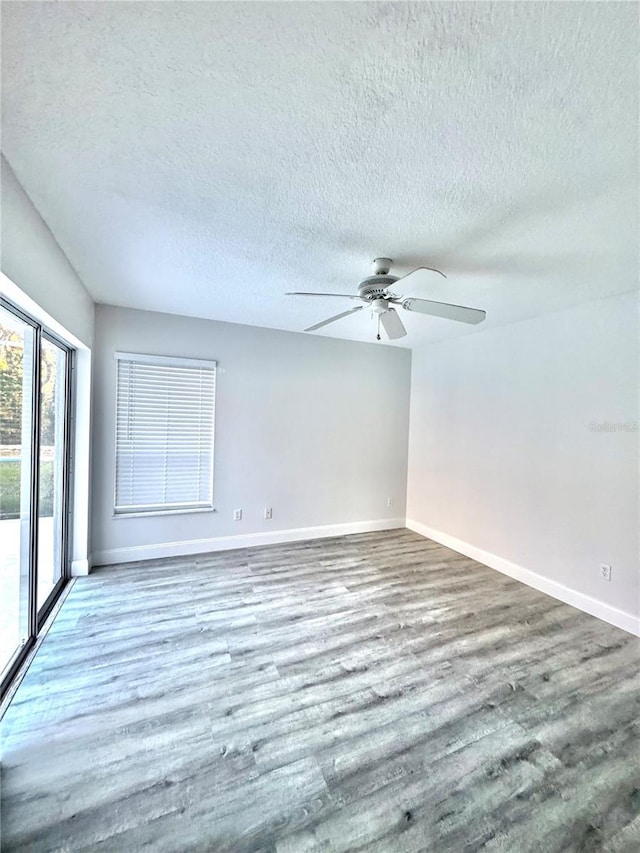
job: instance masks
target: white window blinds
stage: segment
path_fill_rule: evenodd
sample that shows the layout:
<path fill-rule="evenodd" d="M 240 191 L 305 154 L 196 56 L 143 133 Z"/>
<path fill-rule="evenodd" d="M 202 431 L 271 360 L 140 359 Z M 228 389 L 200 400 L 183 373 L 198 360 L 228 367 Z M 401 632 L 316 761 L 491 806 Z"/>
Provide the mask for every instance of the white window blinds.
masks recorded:
<path fill-rule="evenodd" d="M 115 514 L 172 511 L 204 510 L 213 508 L 213 454 L 216 362 L 116 353 L 117 372 L 116 425 Z"/>

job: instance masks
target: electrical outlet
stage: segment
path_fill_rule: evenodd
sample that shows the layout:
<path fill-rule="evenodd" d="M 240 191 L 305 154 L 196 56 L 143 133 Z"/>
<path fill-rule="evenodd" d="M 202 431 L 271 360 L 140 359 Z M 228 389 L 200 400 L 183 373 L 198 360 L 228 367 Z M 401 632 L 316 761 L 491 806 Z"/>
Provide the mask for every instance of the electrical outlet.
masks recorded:
<path fill-rule="evenodd" d="M 242 520 L 242 510 L 243 509 L 239 508 L 238 509 L 234 509 L 233 514 L 233 519 L 234 521 L 238 521 Z"/>
<path fill-rule="evenodd" d="M 388 497 L 387 500 L 387 507 L 389 507 L 389 508 L 393 506 L 393 499 L 392 497 Z"/>
<path fill-rule="evenodd" d="M 264 520 L 268 520 L 272 519 L 272 508 L 270 507 L 265 507 L 264 510 Z"/>
<path fill-rule="evenodd" d="M 603 580 L 611 582 L 611 565 L 601 564 L 600 569 L 600 575 Z"/>

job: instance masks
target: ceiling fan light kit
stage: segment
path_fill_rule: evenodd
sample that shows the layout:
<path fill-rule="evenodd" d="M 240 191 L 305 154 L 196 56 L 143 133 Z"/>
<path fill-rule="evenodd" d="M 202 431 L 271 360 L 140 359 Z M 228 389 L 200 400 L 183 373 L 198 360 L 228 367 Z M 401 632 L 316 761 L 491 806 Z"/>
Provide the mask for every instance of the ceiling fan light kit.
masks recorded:
<path fill-rule="evenodd" d="M 377 339 L 380 340 L 380 324 L 390 340 L 398 339 L 408 334 L 394 306 L 399 304 L 404 310 L 470 324 L 481 323 L 486 317 L 486 311 L 479 309 L 412 297 L 399 297 L 390 290 L 401 280 L 405 284 L 409 278 L 412 284 L 429 278 L 430 272 L 446 277 L 440 270 L 424 266 L 419 267 L 404 276 L 398 277 L 390 274 L 392 259 L 381 257 L 373 260 L 372 264 L 373 274 L 359 283 L 356 294 L 341 294 L 306 292 L 290 292 L 285 295 L 344 298 L 360 300 L 366 304 L 357 306 L 306 328 L 304 331 L 314 331 L 360 310 L 367 305 L 372 309 L 372 317 L 377 317 L 378 323 Z"/>

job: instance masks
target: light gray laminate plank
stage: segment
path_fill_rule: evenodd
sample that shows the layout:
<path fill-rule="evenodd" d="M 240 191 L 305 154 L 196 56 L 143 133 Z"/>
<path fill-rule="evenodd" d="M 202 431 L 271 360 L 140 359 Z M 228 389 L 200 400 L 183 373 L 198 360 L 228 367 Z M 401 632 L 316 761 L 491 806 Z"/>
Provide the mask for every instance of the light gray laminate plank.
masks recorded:
<path fill-rule="evenodd" d="M 2 851 L 250 851 L 427 851 L 435 853 L 481 850 L 542 853 L 597 850 L 624 853 L 640 850 L 640 641 L 409 531 L 398 530 L 102 568 L 76 581 L 2 721 Z"/>

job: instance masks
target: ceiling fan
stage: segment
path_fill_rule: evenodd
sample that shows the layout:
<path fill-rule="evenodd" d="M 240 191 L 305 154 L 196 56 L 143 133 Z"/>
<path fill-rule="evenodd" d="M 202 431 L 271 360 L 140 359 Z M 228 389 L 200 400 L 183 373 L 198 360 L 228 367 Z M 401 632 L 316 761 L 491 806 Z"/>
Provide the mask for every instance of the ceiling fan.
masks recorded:
<path fill-rule="evenodd" d="M 406 329 L 393 305 L 399 305 L 405 310 L 476 325 L 486 318 L 486 312 L 479 309 L 412 297 L 399 297 L 390 290 L 399 283 L 410 280 L 410 284 L 418 284 L 430 279 L 430 274 L 435 273 L 447 278 L 441 271 L 427 267 L 419 267 L 401 278 L 389 274 L 393 261 L 388 258 L 377 258 L 372 262 L 373 274 L 359 283 L 356 294 L 317 293 L 313 292 L 290 292 L 285 295 L 328 297 L 338 297 L 361 301 L 365 303 L 333 316 L 307 328 L 303 331 L 313 331 L 363 309 L 368 304 L 378 319 L 378 328 L 377 339 L 380 340 L 380 329 L 381 325 L 389 339 L 394 340 L 406 335 Z"/>

